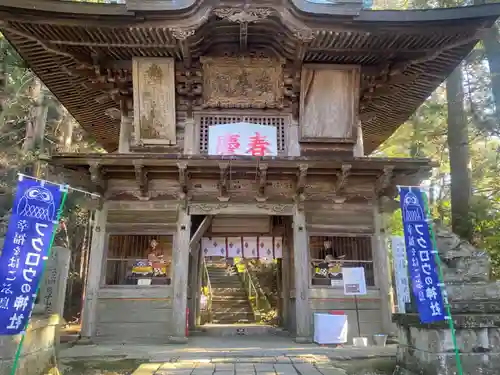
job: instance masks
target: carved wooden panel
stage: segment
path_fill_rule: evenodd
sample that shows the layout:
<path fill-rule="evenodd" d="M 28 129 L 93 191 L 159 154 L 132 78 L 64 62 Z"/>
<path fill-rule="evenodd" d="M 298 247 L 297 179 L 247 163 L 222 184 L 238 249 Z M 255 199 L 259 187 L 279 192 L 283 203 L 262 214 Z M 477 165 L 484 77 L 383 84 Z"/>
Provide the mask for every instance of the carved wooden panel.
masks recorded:
<path fill-rule="evenodd" d="M 286 151 L 286 130 L 288 127 L 290 121 L 290 117 L 286 115 L 282 116 L 258 116 L 252 115 L 248 116 L 244 115 L 230 115 L 202 114 L 196 117 L 199 124 L 199 153 L 203 154 L 208 152 L 208 132 L 209 126 L 223 124 L 243 122 L 247 122 L 276 127 L 277 135 L 277 142 L 278 154 L 284 155 Z"/>
<path fill-rule="evenodd" d="M 301 137 L 305 140 L 317 139 L 322 141 L 344 139 L 352 139 L 354 135 L 353 128 L 357 122 L 359 94 L 359 68 L 350 66 L 342 67 L 331 65 L 316 65 L 310 64 L 303 66 L 301 78 L 300 109 L 300 119 Z"/>
<path fill-rule="evenodd" d="M 176 145 L 176 140 L 175 85 L 174 68 L 174 60 L 171 58 L 133 58 L 133 80 L 134 114 L 135 142 L 141 145 Z"/>
<path fill-rule="evenodd" d="M 201 57 L 200 60 L 203 66 L 203 99 L 205 107 L 217 108 L 282 108 L 284 95 L 283 80 L 283 70 L 284 60 L 260 57 Z"/>

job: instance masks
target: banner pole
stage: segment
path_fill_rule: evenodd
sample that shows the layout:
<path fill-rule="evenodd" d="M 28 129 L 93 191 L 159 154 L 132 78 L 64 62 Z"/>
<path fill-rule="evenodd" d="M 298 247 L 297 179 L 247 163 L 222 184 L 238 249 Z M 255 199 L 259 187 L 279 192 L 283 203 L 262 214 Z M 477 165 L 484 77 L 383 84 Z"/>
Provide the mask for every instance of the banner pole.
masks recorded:
<path fill-rule="evenodd" d="M 434 233 L 433 228 L 427 195 L 422 192 L 424 202 L 427 216 L 429 229 L 434 249 L 433 253 L 435 259 L 438 272 L 438 276 L 440 285 L 441 293 L 443 297 L 449 326 L 451 333 L 457 365 L 458 375 L 463 375 L 463 371 L 459 352 L 457 343 L 455 327 L 452 318 L 451 312 L 451 308 L 448 300 L 447 293 L 444 282 L 444 276 L 442 271 L 441 262 L 438 251 L 437 244 Z"/>
<path fill-rule="evenodd" d="M 54 224 L 52 236 L 50 241 L 47 255 L 47 259 L 44 263 L 43 268 L 39 282 L 38 282 L 35 294 L 38 295 L 39 288 L 45 272 L 47 261 L 50 257 L 53 243 L 55 239 L 57 228 L 59 224 L 62 212 L 67 198 L 68 192 L 68 185 L 60 185 L 63 190 L 60 207 L 59 208 L 56 221 Z M 17 348 L 11 372 L 11 375 L 15 375 L 20 357 L 27 329 L 29 325 L 31 318 L 32 311 L 30 317 L 27 321 L 23 331 L 21 335 L 21 338 Z M 19 175 L 28 178 L 32 178 L 31 176 Z M 41 179 L 34 178 L 33 179 L 39 180 Z"/>

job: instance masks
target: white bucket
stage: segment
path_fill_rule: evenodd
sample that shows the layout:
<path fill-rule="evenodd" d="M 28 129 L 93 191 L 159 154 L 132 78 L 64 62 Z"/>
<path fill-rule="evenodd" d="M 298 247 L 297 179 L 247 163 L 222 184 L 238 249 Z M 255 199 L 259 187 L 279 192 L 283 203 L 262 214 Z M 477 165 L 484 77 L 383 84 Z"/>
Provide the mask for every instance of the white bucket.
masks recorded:
<path fill-rule="evenodd" d="M 386 345 L 387 340 L 388 336 L 384 334 L 374 334 L 373 337 L 374 344 L 377 346 L 381 346 L 385 347 Z"/>
<path fill-rule="evenodd" d="M 353 340 L 353 345 L 356 347 L 367 347 L 368 345 L 368 339 L 365 337 L 354 337 Z"/>

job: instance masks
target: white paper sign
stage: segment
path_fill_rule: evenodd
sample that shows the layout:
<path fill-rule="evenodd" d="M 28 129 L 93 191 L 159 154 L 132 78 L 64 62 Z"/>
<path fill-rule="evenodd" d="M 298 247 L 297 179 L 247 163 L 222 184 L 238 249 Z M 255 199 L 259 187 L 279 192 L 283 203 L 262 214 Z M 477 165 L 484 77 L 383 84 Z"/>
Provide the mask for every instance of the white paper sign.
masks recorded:
<path fill-rule="evenodd" d="M 209 126 L 209 132 L 208 149 L 209 155 L 233 155 L 256 156 L 277 156 L 277 127 L 243 122 L 239 123 L 228 124 Z"/>
<path fill-rule="evenodd" d="M 393 261 L 395 276 L 395 284 L 398 303 L 398 313 L 406 313 L 405 304 L 410 302 L 410 295 L 406 255 L 405 242 L 404 237 L 398 236 L 393 236 L 392 241 Z"/>
<path fill-rule="evenodd" d="M 343 279 L 344 287 L 344 295 L 365 295 L 367 294 L 365 274 L 365 271 L 363 267 L 355 267 L 351 268 L 342 268 Z"/>

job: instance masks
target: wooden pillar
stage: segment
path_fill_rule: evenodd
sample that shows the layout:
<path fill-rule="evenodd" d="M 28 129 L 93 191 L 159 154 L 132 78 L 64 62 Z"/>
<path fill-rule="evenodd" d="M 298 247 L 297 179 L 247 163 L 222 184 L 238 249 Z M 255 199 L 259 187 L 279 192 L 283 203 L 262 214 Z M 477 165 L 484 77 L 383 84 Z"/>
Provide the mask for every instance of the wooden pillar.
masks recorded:
<path fill-rule="evenodd" d="M 119 142 L 118 153 L 126 153 L 130 152 L 130 140 L 132 128 L 132 120 L 128 114 L 128 107 L 124 100 L 122 103 L 122 110 L 120 126 Z"/>
<path fill-rule="evenodd" d="M 288 313 L 290 301 L 290 260 L 291 242 L 288 236 L 291 234 L 289 230 L 285 231 L 285 236 L 283 245 L 283 257 L 281 261 L 281 276 L 282 274 L 281 282 L 282 312 L 281 310 L 282 324 L 283 327 L 289 327 L 289 313 Z"/>
<path fill-rule="evenodd" d="M 379 202 L 377 201 L 373 203 L 374 229 L 374 233 L 372 237 L 372 249 L 374 262 L 375 276 L 375 281 L 379 290 L 381 305 L 381 320 L 383 333 L 390 334 L 393 330 L 392 318 L 393 306 L 393 300 L 391 282 L 391 276 L 388 249 L 385 239 L 383 213 L 380 212 Z"/>
<path fill-rule="evenodd" d="M 200 245 L 195 245 L 191 250 L 191 264 L 189 276 L 190 278 L 189 286 L 190 284 L 190 295 L 191 303 L 189 307 L 189 325 L 190 329 L 196 328 L 196 321 L 197 311 L 196 313 L 199 296 L 198 279 L 199 259 Z"/>
<path fill-rule="evenodd" d="M 356 133 L 355 131 L 356 137 L 356 143 L 354 149 L 354 156 L 357 157 L 361 157 L 365 156 L 364 151 L 363 134 L 361 121 L 358 121 L 357 125 L 356 126 Z"/>
<path fill-rule="evenodd" d="M 180 209 L 178 215 L 177 230 L 175 244 L 173 251 L 173 301 L 171 322 L 170 327 L 171 341 L 177 343 L 182 343 L 188 341 L 185 334 L 186 322 L 187 292 L 189 261 L 190 238 L 191 228 L 191 217 L 185 209 Z"/>
<path fill-rule="evenodd" d="M 195 310 L 196 316 L 195 314 L 196 320 L 196 326 L 200 326 L 201 324 L 201 290 L 203 278 L 204 256 L 202 251 L 201 250 L 201 243 L 199 246 L 198 256 L 197 283 L 197 296 Z"/>
<path fill-rule="evenodd" d="M 96 334 L 97 318 L 98 293 L 101 283 L 101 278 L 103 271 L 103 260 L 105 252 L 107 212 L 107 205 L 105 202 L 103 207 L 95 212 L 90 249 L 90 258 L 86 284 L 83 302 L 82 315 L 81 336 L 82 340 L 91 341 Z"/>
<path fill-rule="evenodd" d="M 195 135 L 196 130 L 195 121 L 193 117 L 188 117 L 184 123 L 184 155 L 191 155 L 195 154 L 197 150 L 196 143 L 198 137 Z"/>
<path fill-rule="evenodd" d="M 305 212 L 300 210 L 296 206 L 294 210 L 293 219 L 293 240 L 295 281 L 296 309 L 296 342 L 309 342 L 312 340 L 311 327 L 311 312 L 309 298 L 309 248 L 309 244 L 306 226 Z"/>
<path fill-rule="evenodd" d="M 287 155 L 290 156 L 300 156 L 301 152 L 300 153 L 299 134 L 299 125 L 297 121 L 293 120 L 290 124 L 288 128 L 287 141 Z"/>

